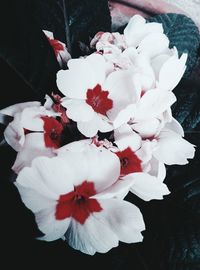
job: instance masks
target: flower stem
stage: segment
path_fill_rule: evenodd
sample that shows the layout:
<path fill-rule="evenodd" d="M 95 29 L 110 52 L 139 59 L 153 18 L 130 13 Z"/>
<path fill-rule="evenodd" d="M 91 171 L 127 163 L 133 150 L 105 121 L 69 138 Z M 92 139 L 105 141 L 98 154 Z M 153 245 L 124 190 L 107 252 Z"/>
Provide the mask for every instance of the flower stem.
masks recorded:
<path fill-rule="evenodd" d="M 70 31 L 69 22 L 69 18 L 67 10 L 67 0 L 63 0 L 63 10 L 64 16 L 65 28 L 66 42 L 67 48 L 69 53 L 71 54 L 71 48 L 72 50 L 71 46 Z"/>

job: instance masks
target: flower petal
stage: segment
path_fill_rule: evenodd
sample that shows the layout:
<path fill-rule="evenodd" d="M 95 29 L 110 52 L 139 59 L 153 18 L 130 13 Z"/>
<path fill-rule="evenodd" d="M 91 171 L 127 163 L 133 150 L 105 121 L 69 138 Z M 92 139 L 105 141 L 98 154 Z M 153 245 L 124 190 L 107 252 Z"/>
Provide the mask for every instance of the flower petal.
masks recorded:
<path fill-rule="evenodd" d="M 98 218 L 106 223 L 117 236 L 120 242 L 121 241 L 127 243 L 132 243 L 141 242 L 143 239 L 143 235 L 142 237 L 141 231 L 145 230 L 145 227 L 142 215 L 139 209 L 134 205 L 130 203 L 123 200 L 111 199 L 107 200 L 99 200 L 100 204 L 103 209 L 103 211 L 102 211 L 97 214 L 96 213 L 96 218 Z"/>
<path fill-rule="evenodd" d="M 21 116 L 21 126 L 26 129 L 30 131 L 43 131 L 44 129 L 44 122 L 41 117 L 42 116 L 53 116 L 55 117 L 59 115 L 59 113 L 54 113 L 56 112 L 46 110 L 45 108 L 41 106 L 42 107 L 35 107 L 25 108 L 22 113 Z"/>
<path fill-rule="evenodd" d="M 138 52 L 152 58 L 164 52 L 168 49 L 169 45 L 169 40 L 165 34 L 159 33 L 154 33 L 147 35 L 141 42 L 138 48 Z"/>
<path fill-rule="evenodd" d="M 21 121 L 20 123 L 21 117 L 20 113 L 16 113 L 18 114 L 15 114 L 15 117 L 13 121 L 9 123 L 9 124 L 6 128 L 4 132 L 4 136 L 7 143 L 17 152 L 21 150 L 25 140 L 25 136 L 23 127 L 21 125 Z"/>
<path fill-rule="evenodd" d="M 133 131 L 129 125 L 124 125 L 119 128 L 115 130 L 114 131 L 115 144 L 116 144 L 121 151 L 122 151 L 128 147 L 132 147 L 131 148 L 134 152 L 138 150 L 140 148 L 141 144 L 141 138 L 138 134 Z"/>
<path fill-rule="evenodd" d="M 14 172 L 18 174 L 20 170 L 27 166 L 31 166 L 31 164 L 34 158 L 41 156 L 53 157 L 56 154 L 53 154 L 52 149 L 48 148 L 45 147 L 44 138 L 44 134 L 42 133 L 30 133 L 25 136 L 25 142 L 22 148 L 19 153 L 18 153 L 14 164 L 12 168 L 14 171 Z"/>
<path fill-rule="evenodd" d="M 117 156 L 109 150 L 103 147 L 98 147 L 93 144 L 89 144 L 90 140 L 83 140 L 80 145 L 80 141 L 69 144 L 69 148 L 65 147 L 66 150 L 58 151 L 58 157 L 64 159 L 69 168 L 73 168 L 74 180 L 73 182 L 74 186 L 80 185 L 83 181 L 87 180 L 89 182 L 94 182 L 96 192 L 98 193 L 104 190 L 110 186 L 118 180 L 120 173 L 120 162 Z M 79 146 L 81 147 L 78 149 Z"/>
<path fill-rule="evenodd" d="M 89 255 L 94 255 L 96 252 L 105 253 L 111 249 L 112 248 L 118 246 L 118 238 L 115 233 L 113 233 L 112 229 L 105 224 L 105 222 L 98 219 L 94 212 L 94 214 L 89 217 L 84 224 L 85 225 L 82 225 L 72 220 L 66 234 L 65 233 L 66 240 L 70 246 L 77 250 L 81 250 L 80 251 Z"/>
<path fill-rule="evenodd" d="M 57 85 L 59 89 L 62 93 L 64 95 L 67 97 L 72 98 L 85 99 L 86 95 L 87 89 L 92 88 L 94 88 L 97 83 L 95 78 L 95 74 L 90 65 L 85 59 L 72 59 L 68 61 L 68 64 L 69 70 L 60 70 L 57 74 Z M 77 75 L 78 73 L 78 77 L 77 79 Z"/>
<path fill-rule="evenodd" d="M 93 118 L 89 121 L 85 122 L 78 122 L 77 125 L 78 129 L 81 133 L 87 137 L 94 137 L 97 133 L 99 131 L 104 132 L 108 132 L 112 130 L 113 130 L 113 128 L 112 124 L 107 121 L 109 120 L 103 120 L 106 119 L 102 116 L 99 116 L 101 115 L 95 113 Z"/>
<path fill-rule="evenodd" d="M 133 179 L 127 176 L 126 177 L 126 182 L 123 178 L 123 180 L 120 179 L 117 181 L 112 185 L 102 192 L 99 193 L 93 196 L 93 198 L 98 199 L 112 199 L 110 198 L 124 199 L 124 198 L 128 193 L 133 183 Z"/>
<path fill-rule="evenodd" d="M 167 123 L 166 122 L 165 128 L 169 129 L 173 131 L 183 137 L 184 135 L 184 131 L 180 123 L 174 118 L 172 118 L 171 122 Z"/>
<path fill-rule="evenodd" d="M 86 57 L 86 59 L 90 64 L 92 68 L 94 71 L 96 79 L 97 84 L 103 85 L 101 84 L 104 82 L 106 73 L 106 64 L 105 60 L 103 56 L 97 53 L 94 53 Z"/>
<path fill-rule="evenodd" d="M 8 107 L 1 110 L 0 109 L 0 113 L 5 114 L 10 116 L 14 116 L 16 113 L 21 112 L 26 108 L 29 107 L 40 107 L 41 105 L 41 103 L 36 101 L 35 102 L 31 102 L 19 103 Z"/>
<path fill-rule="evenodd" d="M 94 116 L 94 111 L 91 106 L 88 105 L 85 101 L 86 100 L 67 99 L 63 99 L 62 104 L 66 109 L 67 107 L 67 114 L 68 118 L 72 119 L 72 120 L 77 122 L 82 121 L 87 121 L 91 120 Z"/>
<path fill-rule="evenodd" d="M 171 130 L 167 129 L 163 129 L 159 135 L 157 148 L 154 152 L 153 154 L 155 158 L 164 163 L 168 165 L 179 164 L 179 165 L 183 165 L 188 163 L 188 159 L 190 159 L 194 157 L 195 150 L 194 145 L 185 140 L 179 135 Z"/>
<path fill-rule="evenodd" d="M 29 188 L 24 187 L 17 183 L 15 183 L 15 185 L 17 188 L 20 194 L 21 198 L 23 202 L 26 206 L 28 208 L 34 213 L 36 213 L 42 210 L 44 210 L 55 205 L 55 200 L 48 198 L 38 193 L 34 190 Z"/>
<path fill-rule="evenodd" d="M 145 37 L 146 36 L 151 33 L 163 33 L 163 29 L 162 24 L 156 23 L 146 23 L 146 21 L 143 17 L 139 15 L 134 15 L 130 20 L 128 24 L 124 30 L 124 34 L 126 42 L 128 45 L 129 46 L 133 46 L 137 47 L 139 44 Z"/>
<path fill-rule="evenodd" d="M 159 74 L 159 82 L 158 87 L 163 90 L 169 91 L 174 89 L 177 85 L 181 79 L 186 69 L 187 54 L 183 53 L 180 59 L 178 57 L 174 56 L 171 57 L 163 64 Z"/>
<path fill-rule="evenodd" d="M 135 102 L 136 102 L 137 97 L 137 93 L 135 91 L 132 75 L 132 71 L 123 71 L 119 70 L 121 71 L 116 71 L 111 73 L 108 77 L 103 85 L 103 89 L 108 90 L 109 92 L 109 98 L 113 100 L 113 109 L 109 110 L 107 114 L 109 118 L 113 121 L 117 117 L 118 113 L 129 105 Z"/>
<path fill-rule="evenodd" d="M 50 158 L 44 157 L 40 157 L 34 159 L 30 168 L 26 167 L 22 170 L 20 172 L 16 180 L 20 184 L 25 187 L 35 190 L 45 196 L 50 198 L 57 199 L 58 195 L 67 193 L 73 190 L 73 182 L 75 177 L 75 173 L 76 167 L 73 171 L 68 164 L 63 158 L 56 157 Z"/>
<path fill-rule="evenodd" d="M 157 178 L 146 173 L 135 173 L 131 175 L 135 180 L 131 188 L 131 192 L 132 192 L 136 195 L 142 199 L 146 201 L 149 201 L 153 199 L 163 199 L 164 194 L 165 195 L 167 195 L 170 193 L 166 185 L 159 180 Z"/>
<path fill-rule="evenodd" d="M 157 132 L 159 130 L 160 122 L 157 118 L 153 118 L 151 119 L 145 120 L 134 123 L 131 126 L 132 129 L 138 133 L 139 133 L 142 138 L 150 138 L 154 136 Z"/>
<path fill-rule="evenodd" d="M 88 146 L 88 149 L 84 152 L 83 153 L 88 162 L 89 166 L 88 181 L 90 181 L 94 182 L 97 193 L 98 193 L 104 190 L 113 184 L 117 181 L 120 175 L 120 162 L 118 158 L 115 154 L 104 148 L 99 148 L 95 146 L 91 145 L 93 146 Z"/>
<path fill-rule="evenodd" d="M 104 58 L 101 55 L 94 54 L 84 59 L 81 58 L 68 60 L 68 64 L 69 70 L 61 71 L 57 72 L 57 85 L 60 91 L 67 97 L 71 98 L 86 99 L 86 93 L 88 89 L 92 89 L 98 84 L 102 84 L 103 80 L 105 79 L 106 67 Z M 78 73 L 78 78 L 76 77 Z"/>
<path fill-rule="evenodd" d="M 114 127 L 115 129 L 119 127 L 124 124 L 128 123 L 128 122 L 134 114 L 134 112 L 136 108 L 135 104 L 131 104 L 126 107 L 126 108 L 121 110 L 117 115 L 114 121 L 113 122 Z"/>
<path fill-rule="evenodd" d="M 62 220 L 56 220 L 55 217 L 55 211 L 54 207 L 50 207 L 47 209 L 39 211 L 41 212 L 36 213 L 36 220 L 39 230 L 45 234 L 43 237 L 38 238 L 39 240 L 52 241 L 56 240 L 63 237 L 68 228 L 69 224 L 70 224 L 71 218 L 67 218 Z"/>
<path fill-rule="evenodd" d="M 156 159 L 153 157 L 150 162 L 151 169 L 150 170 L 148 173 L 153 176 L 157 177 L 157 179 L 163 182 L 166 176 L 166 169 L 164 163 L 160 162 Z"/>
<path fill-rule="evenodd" d="M 176 100 L 176 99 L 175 95 L 171 92 L 161 91 L 158 89 L 155 89 L 148 91 L 144 94 L 140 100 L 137 105 L 137 109 L 134 118 L 135 121 L 143 120 L 153 118 L 158 116 L 170 107 Z"/>

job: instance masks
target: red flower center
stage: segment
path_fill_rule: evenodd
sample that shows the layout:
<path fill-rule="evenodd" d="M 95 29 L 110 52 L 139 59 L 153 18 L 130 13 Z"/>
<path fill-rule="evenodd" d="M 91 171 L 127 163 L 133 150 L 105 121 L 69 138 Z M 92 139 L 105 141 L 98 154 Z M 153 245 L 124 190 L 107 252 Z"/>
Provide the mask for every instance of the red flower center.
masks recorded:
<path fill-rule="evenodd" d="M 96 194 L 95 188 L 94 187 L 94 183 L 85 181 L 80 185 L 75 187 L 73 191 L 68 193 L 64 195 L 61 195 L 56 206 L 56 211 L 55 216 L 57 220 L 63 220 L 63 219 L 71 217 L 81 224 L 84 224 L 89 215 L 94 212 L 100 212 L 102 209 L 99 203 L 96 199 L 90 198 L 92 196 Z"/>
<path fill-rule="evenodd" d="M 129 147 L 122 151 L 116 152 L 116 155 L 119 157 L 121 165 L 121 175 L 125 175 L 136 172 L 142 172 L 141 161 L 137 156 L 131 149 L 130 147 Z"/>
<path fill-rule="evenodd" d="M 54 118 L 53 117 L 49 117 L 43 116 L 45 117 L 41 117 L 44 122 L 44 137 L 45 145 L 46 147 L 55 148 L 59 148 L 61 145 L 61 137 L 63 130 L 64 129 L 62 124 Z"/>
<path fill-rule="evenodd" d="M 88 89 L 87 92 L 87 97 L 86 102 L 92 107 L 94 111 L 101 114 L 106 115 L 107 111 L 111 109 L 113 106 L 113 102 L 112 100 L 108 98 L 109 92 L 107 91 L 102 90 L 101 86 L 98 84 L 92 89 Z"/>

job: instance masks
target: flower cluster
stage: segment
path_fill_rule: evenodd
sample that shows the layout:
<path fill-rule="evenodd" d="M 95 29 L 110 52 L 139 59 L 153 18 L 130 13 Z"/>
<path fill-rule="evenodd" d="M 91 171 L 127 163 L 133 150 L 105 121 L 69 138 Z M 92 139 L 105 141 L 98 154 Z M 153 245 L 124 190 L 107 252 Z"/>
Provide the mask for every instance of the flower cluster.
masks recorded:
<path fill-rule="evenodd" d="M 194 155 L 194 147 L 183 138 L 184 132 L 181 126 L 172 116 L 171 106 L 176 100 L 173 90 L 181 79 L 186 68 L 187 55 L 183 54 L 180 59 L 176 48 L 169 48 L 169 40 L 163 32 L 163 26 L 158 23 L 147 23 L 143 17 L 137 15 L 132 18 L 122 34 L 98 32 L 90 44 L 95 52 L 88 56 L 75 59 L 71 59 L 67 52 L 65 56 L 59 51 L 66 52 L 59 42 L 49 38 L 56 54 L 59 59 L 67 59 L 68 70 L 60 70 L 57 74 L 57 85 L 61 95 L 46 96 L 46 102 L 42 105 L 39 101 L 13 105 L 0 112 L 12 116 L 13 120 L 7 127 L 4 134 L 6 140 L 17 152 L 16 160 L 12 168 L 17 175 L 15 184 L 25 205 L 33 212 L 39 229 L 43 235 L 39 239 L 51 241 L 61 238 L 74 248 L 88 254 L 92 255 L 96 252 L 104 253 L 117 246 L 120 241 L 127 243 L 134 243 L 142 241 L 145 226 L 141 212 L 136 206 L 126 200 L 128 192 L 133 194 L 146 201 L 154 199 L 161 199 L 170 193 L 164 181 L 166 174 L 165 165 L 179 164 L 184 166 Z"/>

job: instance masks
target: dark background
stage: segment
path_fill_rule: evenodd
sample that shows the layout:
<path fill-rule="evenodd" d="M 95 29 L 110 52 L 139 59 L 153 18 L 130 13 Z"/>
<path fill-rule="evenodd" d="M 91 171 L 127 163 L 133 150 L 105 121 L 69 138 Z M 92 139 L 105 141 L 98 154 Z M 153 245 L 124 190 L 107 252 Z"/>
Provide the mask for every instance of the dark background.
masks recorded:
<path fill-rule="evenodd" d="M 136 197 L 127 199 L 139 206 L 144 216 L 146 227 L 144 234 L 144 242 L 137 244 L 123 244 L 107 253 L 88 256 L 72 249 L 65 243 L 60 240 L 50 243 L 42 242 L 35 240 L 39 233 L 32 213 L 24 206 L 16 189 L 11 181 L 11 167 L 15 157 L 15 152 L 6 144 L 0 145 L 0 230 L 1 234 L 0 241 L 0 264 L 6 263 L 6 269 L 17 268 L 41 267 L 58 269 L 61 267 L 77 269 L 93 269 L 104 268 L 108 269 L 165 270 L 193 270 L 200 269 L 200 154 L 199 150 L 200 136 L 199 130 L 200 110 L 200 88 L 199 39 L 196 28 L 186 19 L 182 17 L 170 18 L 172 24 L 165 27 L 171 42 L 176 44 L 180 51 L 183 40 L 190 40 L 189 45 L 183 45 L 188 48 L 190 59 L 188 73 L 175 90 L 178 101 L 173 107 L 173 114 L 183 126 L 186 133 L 186 138 L 197 146 L 195 159 L 185 166 L 171 166 L 167 170 L 166 182 L 172 193 L 162 201 L 153 201 L 146 203 Z M 54 53 L 41 29 L 53 31 L 56 37 L 71 46 L 73 58 L 87 53 L 89 41 L 97 31 L 111 31 L 111 20 L 107 0 L 77 0 L 65 1 L 66 7 L 64 14 L 63 1 L 57 0 L 24 0 L 18 1 L 4 0 L 0 5 L 0 108 L 20 102 L 32 100 L 42 100 L 45 94 L 58 91 L 55 82 L 56 73 L 59 68 Z M 67 25 L 70 32 L 66 37 L 65 25 Z M 4 126 L 0 126 L 2 140 Z M 182 25 L 182 29 L 188 29 L 183 31 L 175 25 Z"/>

